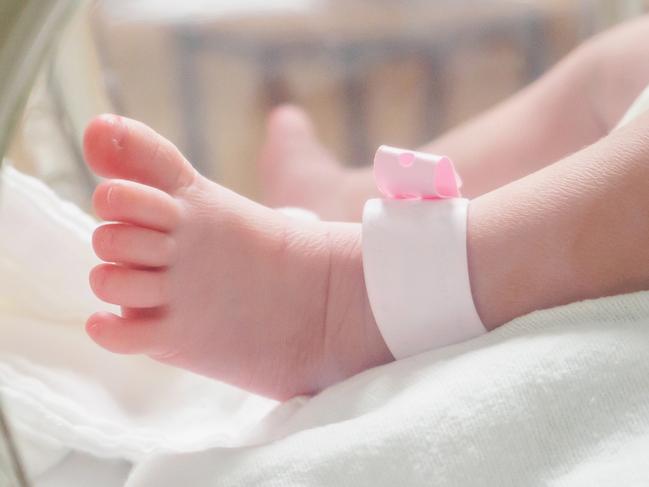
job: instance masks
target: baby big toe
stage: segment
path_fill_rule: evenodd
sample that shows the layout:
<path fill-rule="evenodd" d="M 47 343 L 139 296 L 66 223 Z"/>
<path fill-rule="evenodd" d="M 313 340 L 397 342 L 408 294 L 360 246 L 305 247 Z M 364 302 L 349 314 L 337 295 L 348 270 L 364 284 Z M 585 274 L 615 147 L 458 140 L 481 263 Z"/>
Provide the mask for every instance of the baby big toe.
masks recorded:
<path fill-rule="evenodd" d="M 84 136 L 84 151 L 86 160 L 95 172 L 101 176 L 136 181 L 171 193 L 190 184 L 197 173 L 172 143 L 141 122 L 109 114 L 97 117 L 89 123 Z"/>
<path fill-rule="evenodd" d="M 168 293 L 168 277 L 166 271 L 132 269 L 112 264 L 103 264 L 94 268 L 90 274 L 90 284 L 93 291 L 99 299 L 109 303 L 132 308 L 151 308 L 161 306 L 167 303 Z"/>
<path fill-rule="evenodd" d="M 126 224 L 117 223 L 103 225 L 97 228 L 93 235 L 93 247 L 98 257 L 105 261 L 141 267 L 168 267 L 174 262 L 176 253 L 175 240 L 168 234 L 142 227 Z"/>

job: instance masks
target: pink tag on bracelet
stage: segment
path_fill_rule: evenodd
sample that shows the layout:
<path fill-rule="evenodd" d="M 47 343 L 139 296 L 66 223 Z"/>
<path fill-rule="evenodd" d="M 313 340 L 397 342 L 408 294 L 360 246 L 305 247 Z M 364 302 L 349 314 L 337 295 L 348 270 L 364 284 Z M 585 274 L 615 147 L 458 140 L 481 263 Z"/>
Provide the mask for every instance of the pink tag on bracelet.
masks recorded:
<path fill-rule="evenodd" d="M 383 145 L 379 148 L 374 158 L 374 174 L 378 189 L 385 197 L 393 199 L 432 199 L 460 197 L 460 191 L 461 181 L 454 168 L 452 161 L 447 157 L 395 148 Z"/>

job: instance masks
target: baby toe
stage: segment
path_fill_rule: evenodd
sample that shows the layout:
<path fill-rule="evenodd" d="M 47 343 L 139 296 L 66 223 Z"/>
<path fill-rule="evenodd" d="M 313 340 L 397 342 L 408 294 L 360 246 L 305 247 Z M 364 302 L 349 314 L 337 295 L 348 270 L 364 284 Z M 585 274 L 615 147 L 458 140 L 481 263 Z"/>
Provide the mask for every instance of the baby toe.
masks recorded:
<path fill-rule="evenodd" d="M 93 247 L 98 257 L 105 261 L 141 267 L 168 267 L 175 261 L 176 253 L 175 240 L 168 234 L 142 227 L 126 224 L 117 223 L 103 225 L 97 228 L 93 235 Z"/>
<path fill-rule="evenodd" d="M 136 354 L 140 353 L 153 355 L 165 350 L 161 343 L 160 323 L 156 320 L 149 319 L 145 320 L 119 317 L 111 313 L 102 312 L 91 315 L 86 324 L 86 331 L 94 341 L 104 348 L 114 353 L 129 354 Z"/>
<path fill-rule="evenodd" d="M 98 298 L 108 303 L 135 308 L 151 308 L 161 306 L 168 302 L 168 286 L 167 273 L 164 271 L 132 269 L 112 264 L 101 264 L 93 269 L 90 274 L 90 284 L 93 291 Z"/>
<path fill-rule="evenodd" d="M 141 226 L 160 231 L 172 231 L 178 224 L 181 217 L 180 206 L 174 198 L 158 189 L 129 181 L 117 180 L 110 180 L 99 184 L 93 196 L 93 206 L 98 216 L 107 221 L 118 221 Z"/>
<path fill-rule="evenodd" d="M 89 123 L 84 136 L 84 154 L 89 165 L 100 176 L 136 181 L 169 192 L 173 192 L 192 183 L 196 172 L 172 143 L 141 122 L 110 114 L 97 117 Z"/>

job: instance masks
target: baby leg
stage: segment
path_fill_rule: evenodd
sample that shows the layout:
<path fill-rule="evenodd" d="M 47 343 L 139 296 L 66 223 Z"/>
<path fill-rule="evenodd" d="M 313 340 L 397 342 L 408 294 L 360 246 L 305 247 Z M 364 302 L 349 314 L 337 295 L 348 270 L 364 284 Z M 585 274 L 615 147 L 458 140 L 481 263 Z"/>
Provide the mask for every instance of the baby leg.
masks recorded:
<path fill-rule="evenodd" d="M 427 144 L 422 150 L 447 155 L 453 159 L 464 181 L 463 194 L 475 197 L 535 171 L 585 146 L 593 143 L 612 129 L 633 100 L 649 82 L 649 65 L 644 61 L 649 54 L 649 15 L 625 25 L 597 37 L 576 50 L 535 83 L 482 115 L 465 123 Z M 266 203 L 272 206 L 301 206 L 317 212 L 327 219 L 359 221 L 364 200 L 377 196 L 370 169 L 346 169 L 324 150 L 315 137 L 310 123 L 304 114 L 294 108 L 280 108 L 270 117 L 267 139 L 260 158 L 260 170 Z"/>
<path fill-rule="evenodd" d="M 482 320 L 490 326 L 497 326 L 532 310 L 547 308 L 580 300 L 637 291 L 649 288 L 649 164 L 649 113 L 591 146 L 535 173 L 473 200 L 470 207 L 468 249 L 472 289 Z"/>
<path fill-rule="evenodd" d="M 108 263 L 93 270 L 90 283 L 100 299 L 123 306 L 122 316 L 101 313 L 91 316 L 87 326 L 89 334 L 106 349 L 122 353 L 138 353 L 280 399 L 321 390 L 328 385 L 370 367 L 393 360 L 374 322 L 365 289 L 360 248 L 360 225 L 296 221 L 239 196 L 201 177 L 170 143 L 140 123 L 112 116 L 96 119 L 87 130 L 85 144 L 87 161 L 98 174 L 114 179 L 100 185 L 94 197 L 98 215 L 115 223 L 98 228 L 94 241 L 96 253 Z M 525 313 L 578 300 L 640 290 L 649 286 L 649 218 L 646 186 L 649 179 L 649 115 L 580 152 L 531 175 L 472 201 L 468 224 L 468 255 L 472 290 L 478 313 L 489 330 Z"/>

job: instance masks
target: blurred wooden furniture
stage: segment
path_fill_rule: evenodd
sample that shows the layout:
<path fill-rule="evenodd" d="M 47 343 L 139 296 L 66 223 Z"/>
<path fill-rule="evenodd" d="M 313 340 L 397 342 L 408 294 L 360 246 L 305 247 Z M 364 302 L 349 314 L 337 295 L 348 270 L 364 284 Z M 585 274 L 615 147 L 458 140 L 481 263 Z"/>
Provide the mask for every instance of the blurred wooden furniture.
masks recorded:
<path fill-rule="evenodd" d="M 525 63 L 521 82 L 527 82 L 539 76 L 547 64 L 543 33 L 543 12 L 537 8 L 522 4 L 481 3 L 468 6 L 461 2 L 435 7 L 428 3 L 415 2 L 416 7 L 405 7 L 401 4 L 370 5 L 366 2 L 349 2 L 343 6 L 333 1 L 327 9 L 309 17 L 251 18 L 227 22 L 179 25 L 175 34 L 179 48 L 178 57 L 182 78 L 179 94 L 182 98 L 186 148 L 192 160 L 204 169 L 210 157 L 199 124 L 203 119 L 203 88 L 195 59 L 201 52 L 208 51 L 222 55 L 236 57 L 257 67 L 261 82 L 260 97 L 268 108 L 286 102 L 295 101 L 286 73 L 294 66 L 316 59 L 337 74 L 342 88 L 343 124 L 348 158 L 355 164 L 367 164 L 374 148 L 368 137 L 368 105 L 371 101 L 367 92 L 373 71 L 378 66 L 389 66 L 405 59 L 413 60 L 423 68 L 420 93 L 404 92 L 403 97 L 420 95 L 420 112 L 412 115 L 419 121 L 412 123 L 414 132 L 426 138 L 440 131 L 447 116 L 445 102 L 448 96 L 448 81 L 445 77 L 444 66 L 463 46 L 480 45 L 494 40 L 508 42 L 519 46 Z"/>

